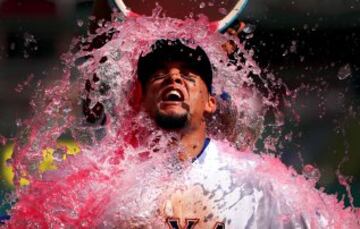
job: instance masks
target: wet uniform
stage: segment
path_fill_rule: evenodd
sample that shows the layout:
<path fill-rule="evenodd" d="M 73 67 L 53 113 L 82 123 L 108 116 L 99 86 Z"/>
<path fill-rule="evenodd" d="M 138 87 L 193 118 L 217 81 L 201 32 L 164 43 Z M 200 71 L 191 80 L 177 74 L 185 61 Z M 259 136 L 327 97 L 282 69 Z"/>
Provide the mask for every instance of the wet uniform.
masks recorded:
<path fill-rule="evenodd" d="M 184 176 L 185 189 L 172 190 L 164 202 L 163 215 L 168 227 L 172 229 L 179 228 L 228 228 L 232 229 L 251 228 L 338 228 L 335 226 L 340 224 L 341 228 L 353 228 L 348 218 L 344 217 L 343 221 L 337 222 L 338 216 L 334 208 L 331 216 L 326 208 L 333 208 L 324 203 L 327 196 L 312 187 L 306 186 L 308 183 L 301 177 L 292 173 L 277 158 L 269 158 L 265 161 L 258 155 L 251 153 L 239 153 L 238 158 L 221 152 L 231 149 L 225 146 L 220 149 L 215 141 L 210 141 L 205 149 L 193 163 L 192 167 Z M 296 185 L 305 185 L 304 190 Z"/>
<path fill-rule="evenodd" d="M 348 211 L 342 209 L 342 205 L 337 203 L 336 198 L 327 195 L 317 190 L 301 176 L 285 167 L 277 158 L 257 155 L 250 152 L 239 152 L 227 145 L 212 140 L 205 143 L 204 149 L 196 160 L 183 171 L 179 169 L 179 174 L 171 174 L 168 181 L 163 175 L 166 170 L 151 161 L 143 167 L 134 167 L 129 176 L 122 177 L 122 184 L 129 184 L 125 187 L 120 186 L 118 191 L 111 194 L 111 203 L 105 202 L 104 211 L 95 218 L 91 228 L 121 228 L 186 229 L 208 229 L 279 228 L 360 228 L 355 215 Z M 95 181 L 95 187 L 99 187 Z"/>

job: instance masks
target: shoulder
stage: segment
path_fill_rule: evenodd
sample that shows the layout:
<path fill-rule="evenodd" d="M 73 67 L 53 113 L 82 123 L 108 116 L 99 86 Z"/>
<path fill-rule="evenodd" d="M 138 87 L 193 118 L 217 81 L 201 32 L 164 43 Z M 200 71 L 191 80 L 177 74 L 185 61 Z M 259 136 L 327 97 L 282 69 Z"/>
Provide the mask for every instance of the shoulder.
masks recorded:
<path fill-rule="evenodd" d="M 215 164 L 215 163 L 220 165 L 225 166 L 230 169 L 233 168 L 239 171 L 243 171 L 247 170 L 251 171 L 255 169 L 261 162 L 261 156 L 251 152 L 252 151 L 240 151 L 233 147 L 230 143 L 218 141 L 212 139 L 206 148 L 202 158 L 201 157 L 200 163 L 210 163 Z"/>
<path fill-rule="evenodd" d="M 351 209 L 344 209 L 344 204 L 338 201 L 336 196 L 329 195 L 315 188 L 315 182 L 308 180 L 303 176 L 290 167 L 286 166 L 280 159 L 272 155 L 256 154 L 248 151 L 242 152 L 237 150 L 229 144 L 221 142 L 212 139 L 207 148 L 205 163 L 209 171 L 214 170 L 221 171 L 223 178 L 225 173 L 228 178 L 217 180 L 222 184 L 223 188 L 240 187 L 241 192 L 246 193 L 251 193 L 252 198 L 256 199 L 256 215 L 263 215 L 266 208 L 275 217 L 283 217 L 284 225 L 301 225 L 306 226 L 315 225 L 320 228 L 345 228 L 349 227 L 354 228 L 359 227 L 355 214 Z M 215 177 L 218 171 L 214 171 Z"/>

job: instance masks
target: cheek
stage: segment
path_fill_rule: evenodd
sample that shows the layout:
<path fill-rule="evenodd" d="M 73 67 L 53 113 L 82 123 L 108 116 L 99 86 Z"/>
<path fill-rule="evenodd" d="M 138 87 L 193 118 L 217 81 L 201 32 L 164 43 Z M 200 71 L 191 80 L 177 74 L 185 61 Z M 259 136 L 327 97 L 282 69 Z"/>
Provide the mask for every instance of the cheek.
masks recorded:
<path fill-rule="evenodd" d="M 207 102 L 208 94 L 207 88 L 205 84 L 200 79 L 197 81 L 195 81 L 190 84 L 188 84 L 188 86 L 190 97 L 191 108 L 193 111 L 197 111 L 201 113 L 202 113 L 205 108 L 206 102 Z"/>
<path fill-rule="evenodd" d="M 154 90 L 152 89 L 154 88 L 147 88 L 146 92 L 144 92 L 143 97 L 143 102 L 144 106 L 147 110 L 151 110 L 151 108 L 154 108 L 155 101 L 156 99 L 156 95 Z"/>
<path fill-rule="evenodd" d="M 195 90 L 192 97 L 192 102 L 194 105 L 194 109 L 200 110 L 199 109 L 203 110 L 202 109 L 204 108 L 206 101 L 207 95 L 207 91 L 203 89 L 199 89 L 201 90 Z"/>
<path fill-rule="evenodd" d="M 145 94 L 146 97 L 145 97 L 149 102 L 153 102 L 154 101 L 158 91 L 160 90 L 155 86 L 157 85 L 152 85 L 148 87 Z"/>

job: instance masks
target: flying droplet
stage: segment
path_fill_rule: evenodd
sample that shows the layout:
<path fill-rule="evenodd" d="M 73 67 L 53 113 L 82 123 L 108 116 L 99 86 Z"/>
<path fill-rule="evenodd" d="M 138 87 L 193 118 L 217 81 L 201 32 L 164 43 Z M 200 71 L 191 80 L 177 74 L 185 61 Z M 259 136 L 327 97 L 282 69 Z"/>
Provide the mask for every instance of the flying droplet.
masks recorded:
<path fill-rule="evenodd" d="M 33 35 L 29 33 L 25 32 L 24 35 L 24 46 L 27 47 L 31 44 L 33 43 L 37 43 L 36 42 L 34 35 Z"/>
<path fill-rule="evenodd" d="M 203 2 L 201 2 L 199 6 L 200 10 L 201 9 L 205 8 L 206 4 Z"/>
<path fill-rule="evenodd" d="M 343 80 L 350 77 L 352 73 L 351 71 L 351 67 L 350 64 L 345 64 L 344 66 L 340 67 L 339 71 L 338 72 L 337 76 L 339 80 Z"/>
<path fill-rule="evenodd" d="M 17 119 L 16 122 L 16 126 L 18 127 L 22 126 L 22 122 L 21 119 Z"/>
<path fill-rule="evenodd" d="M 63 149 L 56 149 L 53 153 L 53 159 L 58 162 L 61 162 L 66 154 L 66 151 Z"/>
<path fill-rule="evenodd" d="M 296 53 L 297 49 L 297 42 L 296 41 L 292 41 L 291 44 L 289 51 L 292 53 Z"/>
<path fill-rule="evenodd" d="M 224 8 L 222 7 L 218 9 L 218 12 L 223 15 L 227 15 L 227 10 Z"/>
<path fill-rule="evenodd" d="M 319 180 L 321 175 L 319 169 L 310 164 L 306 164 L 303 168 L 303 170 L 302 172 L 305 178 L 312 180 L 316 182 Z"/>
<path fill-rule="evenodd" d="M 77 20 L 77 25 L 80 27 L 82 27 L 84 23 L 84 21 L 80 19 Z"/>
<path fill-rule="evenodd" d="M 255 29 L 255 25 L 250 24 L 246 24 L 245 29 L 244 27 L 243 32 L 249 34 L 249 33 L 253 33 Z"/>

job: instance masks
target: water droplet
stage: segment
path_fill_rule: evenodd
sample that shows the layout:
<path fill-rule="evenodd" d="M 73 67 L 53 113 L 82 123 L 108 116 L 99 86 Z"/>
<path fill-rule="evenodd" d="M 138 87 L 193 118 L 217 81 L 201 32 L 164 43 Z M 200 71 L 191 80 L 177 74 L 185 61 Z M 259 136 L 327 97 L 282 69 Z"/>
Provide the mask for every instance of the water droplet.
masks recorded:
<path fill-rule="evenodd" d="M 346 186 L 348 185 L 348 181 L 346 177 L 340 174 L 338 174 L 338 181 L 341 185 Z"/>
<path fill-rule="evenodd" d="M 80 27 L 82 27 L 84 23 L 84 21 L 80 19 L 77 20 L 77 25 Z"/>
<path fill-rule="evenodd" d="M 97 24 L 99 27 L 103 27 L 104 23 L 104 20 L 102 19 L 98 21 Z"/>
<path fill-rule="evenodd" d="M 297 49 L 297 42 L 296 41 L 292 41 L 291 43 L 290 50 L 288 50 L 292 53 L 296 53 Z"/>
<path fill-rule="evenodd" d="M 24 46 L 27 47 L 32 43 L 36 43 L 36 41 L 34 35 L 31 34 L 26 32 L 25 34 L 24 32 Z"/>
<path fill-rule="evenodd" d="M 15 88 L 15 90 L 17 93 L 21 93 L 23 91 L 23 87 L 22 84 L 18 84 Z"/>
<path fill-rule="evenodd" d="M 62 112 L 67 113 L 69 113 L 73 110 L 70 108 L 66 108 L 62 110 L 64 111 Z"/>
<path fill-rule="evenodd" d="M 343 80 L 350 77 L 352 73 L 350 64 L 347 64 L 341 67 L 340 68 L 338 72 L 337 76 L 339 80 Z"/>
<path fill-rule="evenodd" d="M 318 169 L 312 165 L 310 164 L 308 164 L 303 167 L 303 171 L 302 172 L 305 178 L 310 179 L 317 182 L 320 178 L 320 174 L 321 176 L 319 169 Z"/>
<path fill-rule="evenodd" d="M 243 32 L 249 34 L 249 33 L 253 33 L 256 27 L 255 26 L 255 25 L 250 24 L 246 24 L 245 29 L 244 27 Z"/>
<path fill-rule="evenodd" d="M 246 39 L 250 39 L 253 38 L 254 35 L 252 34 L 250 34 L 246 36 Z"/>
<path fill-rule="evenodd" d="M 66 153 L 67 152 L 63 149 L 56 149 L 53 154 L 53 156 L 54 160 L 59 162 L 63 160 L 64 156 Z"/>
<path fill-rule="evenodd" d="M 116 50 L 111 51 L 110 56 L 113 60 L 118 61 L 121 59 L 122 55 L 120 50 L 114 49 Z"/>
<path fill-rule="evenodd" d="M 203 2 L 201 2 L 199 6 L 200 10 L 201 9 L 205 8 L 206 4 Z"/>
<path fill-rule="evenodd" d="M 16 126 L 19 127 L 22 125 L 22 120 L 21 119 L 17 119 L 16 122 Z"/>
<path fill-rule="evenodd" d="M 227 15 L 227 10 L 224 8 L 222 7 L 218 9 L 218 12 L 223 15 Z"/>

